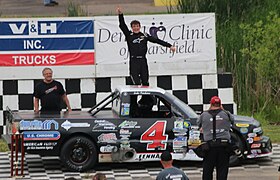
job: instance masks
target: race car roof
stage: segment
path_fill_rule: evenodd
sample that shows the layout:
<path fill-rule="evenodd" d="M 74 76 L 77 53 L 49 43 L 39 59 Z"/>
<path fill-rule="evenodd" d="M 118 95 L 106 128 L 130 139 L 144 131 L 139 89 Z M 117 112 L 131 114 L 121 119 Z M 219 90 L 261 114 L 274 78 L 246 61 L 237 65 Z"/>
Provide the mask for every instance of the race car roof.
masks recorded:
<path fill-rule="evenodd" d="M 141 92 L 145 93 L 150 92 L 155 92 L 163 94 L 165 94 L 166 91 L 164 89 L 156 87 L 149 86 L 145 86 L 131 85 L 128 85 L 124 86 L 119 86 L 115 89 L 121 93 L 126 92 Z"/>

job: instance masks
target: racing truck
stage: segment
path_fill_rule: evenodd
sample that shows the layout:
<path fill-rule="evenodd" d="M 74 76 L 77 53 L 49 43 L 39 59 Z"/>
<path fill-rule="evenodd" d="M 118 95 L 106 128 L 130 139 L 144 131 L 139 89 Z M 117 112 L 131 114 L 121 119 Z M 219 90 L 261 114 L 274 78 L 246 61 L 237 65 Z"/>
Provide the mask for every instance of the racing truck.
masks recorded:
<path fill-rule="evenodd" d="M 2 136 L 10 144 L 10 138 L 12 134 L 23 134 L 23 145 L 25 152 L 45 156 L 59 156 L 61 161 L 68 170 L 79 171 L 84 171 L 93 168 L 97 163 L 159 161 L 160 159 L 160 154 L 165 150 L 172 152 L 173 159 L 177 160 L 202 161 L 193 151 L 201 142 L 201 135 L 196 123 L 199 116 L 195 111 L 182 101 L 175 96 L 160 88 L 147 86 L 119 86 L 108 96 L 89 110 L 83 111 L 62 112 L 58 114 L 51 114 L 28 112 L 19 112 L 8 109 L 5 116 L 5 120 L 7 125 L 7 134 Z M 251 117 L 239 116 L 235 115 L 235 120 L 231 130 L 232 142 L 238 146 L 245 158 L 255 158 L 268 156 L 272 154 L 272 148 L 270 138 L 263 135 L 263 131 L 258 121 Z M 231 164 L 238 163 L 238 158 L 234 155 L 230 157 Z"/>

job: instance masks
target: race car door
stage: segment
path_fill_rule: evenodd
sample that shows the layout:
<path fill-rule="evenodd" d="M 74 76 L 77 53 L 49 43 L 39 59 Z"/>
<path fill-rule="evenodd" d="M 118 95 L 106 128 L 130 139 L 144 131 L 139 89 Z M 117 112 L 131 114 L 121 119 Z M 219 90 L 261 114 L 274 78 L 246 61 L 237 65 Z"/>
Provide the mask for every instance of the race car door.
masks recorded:
<path fill-rule="evenodd" d="M 127 115 L 119 126 L 120 146 L 122 148 L 126 148 L 131 150 L 135 153 L 132 158 L 133 160 L 146 161 L 158 160 L 162 151 L 167 150 L 174 152 L 174 148 L 181 152 L 186 151 L 187 147 L 187 131 L 184 130 L 184 120 L 180 117 L 180 113 L 171 105 L 171 103 L 160 94 L 142 93 L 136 94 L 135 92 L 132 94 L 127 94 L 124 98 L 121 113 L 123 115 Z"/>

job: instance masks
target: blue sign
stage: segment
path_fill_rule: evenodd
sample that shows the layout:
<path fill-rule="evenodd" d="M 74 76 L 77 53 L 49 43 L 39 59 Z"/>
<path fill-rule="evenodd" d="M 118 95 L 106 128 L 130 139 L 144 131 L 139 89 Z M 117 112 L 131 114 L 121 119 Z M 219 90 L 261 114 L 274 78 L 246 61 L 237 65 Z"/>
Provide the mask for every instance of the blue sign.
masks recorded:
<path fill-rule="evenodd" d="M 0 66 L 35 66 L 64 65 L 93 65 L 95 53 L 94 46 L 94 21 L 90 18 L 84 18 L 39 18 L 17 19 L 0 19 Z"/>
<path fill-rule="evenodd" d="M 25 50 L 32 51 L 41 50 L 39 51 L 46 50 L 93 50 L 94 48 L 94 38 L 92 37 L 84 38 L 86 37 L 71 37 L 69 38 L 31 38 L 11 39 L 0 39 L 0 51 L 20 51 Z"/>
<path fill-rule="evenodd" d="M 54 120 L 47 120 L 43 121 L 35 120 L 30 121 L 28 120 L 21 120 L 19 124 L 20 131 L 21 130 L 49 130 L 53 129 L 58 130 L 59 126 L 58 122 L 57 122 Z"/>
<path fill-rule="evenodd" d="M 39 20 L 33 19 L 29 21 L 24 20 L 22 21 L 8 21 L 0 22 L 0 36 L 5 35 L 47 35 L 68 34 L 93 34 L 93 20 L 81 20 L 83 21 L 76 20 L 78 21 L 71 20 L 55 21 L 57 20 L 52 21 L 46 20 Z"/>
<path fill-rule="evenodd" d="M 57 131 L 25 131 L 24 133 L 23 131 L 24 139 L 25 140 L 58 140 L 60 137 L 60 133 Z"/>

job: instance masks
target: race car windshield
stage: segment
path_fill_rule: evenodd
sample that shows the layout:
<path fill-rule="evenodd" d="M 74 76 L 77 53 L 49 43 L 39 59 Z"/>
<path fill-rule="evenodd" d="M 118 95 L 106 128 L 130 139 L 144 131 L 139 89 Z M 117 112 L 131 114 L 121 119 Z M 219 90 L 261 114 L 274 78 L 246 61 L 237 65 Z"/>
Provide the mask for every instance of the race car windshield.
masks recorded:
<path fill-rule="evenodd" d="M 170 98 L 171 100 L 172 98 L 173 104 L 176 104 L 180 109 L 184 110 L 189 118 L 198 118 L 198 116 L 191 107 L 190 107 L 182 101 L 175 96 L 170 94 L 169 92 L 164 93 L 166 94 L 166 96 Z"/>

